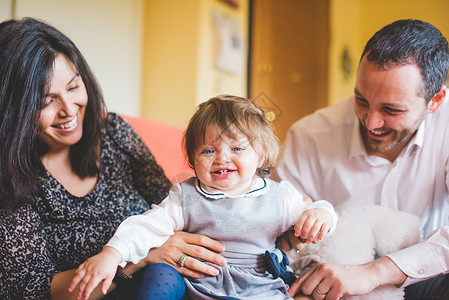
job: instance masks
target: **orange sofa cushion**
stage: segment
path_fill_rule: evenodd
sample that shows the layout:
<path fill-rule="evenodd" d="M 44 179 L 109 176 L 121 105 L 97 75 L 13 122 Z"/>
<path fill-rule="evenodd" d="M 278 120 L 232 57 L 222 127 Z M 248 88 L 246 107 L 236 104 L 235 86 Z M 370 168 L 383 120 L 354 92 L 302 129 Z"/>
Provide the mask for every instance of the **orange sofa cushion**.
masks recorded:
<path fill-rule="evenodd" d="M 190 177 L 194 174 L 191 168 L 189 167 L 185 158 L 182 146 L 182 140 L 184 132 L 183 128 L 178 127 L 146 119 L 121 115 L 134 129 L 143 140 L 154 156 L 157 162 L 163 169 L 167 177 L 172 183 L 181 182 Z"/>

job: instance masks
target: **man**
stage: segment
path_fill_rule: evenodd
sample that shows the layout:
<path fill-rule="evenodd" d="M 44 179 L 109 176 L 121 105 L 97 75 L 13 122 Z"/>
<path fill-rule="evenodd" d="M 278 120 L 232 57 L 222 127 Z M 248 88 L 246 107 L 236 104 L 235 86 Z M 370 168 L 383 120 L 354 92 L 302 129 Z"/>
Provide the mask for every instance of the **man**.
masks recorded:
<path fill-rule="evenodd" d="M 368 41 L 360 61 L 353 97 L 342 103 L 322 109 L 298 121 L 290 128 L 285 145 L 284 153 L 277 168 L 278 177 L 292 182 L 299 191 L 315 200 L 327 199 L 340 211 L 350 207 L 376 204 L 412 213 L 422 218 L 423 239 L 432 232 L 431 237 L 416 245 L 363 265 L 317 264 L 292 286 L 291 293 L 301 292 L 316 299 L 337 299 L 345 294 L 353 295 L 364 294 L 381 285 L 390 284 L 406 286 L 406 299 L 449 299 L 449 275 L 441 275 L 449 272 L 449 102 L 446 98 L 447 89 L 444 85 L 449 65 L 448 43 L 438 30 L 430 24 L 417 20 L 399 20 L 381 29 Z"/>

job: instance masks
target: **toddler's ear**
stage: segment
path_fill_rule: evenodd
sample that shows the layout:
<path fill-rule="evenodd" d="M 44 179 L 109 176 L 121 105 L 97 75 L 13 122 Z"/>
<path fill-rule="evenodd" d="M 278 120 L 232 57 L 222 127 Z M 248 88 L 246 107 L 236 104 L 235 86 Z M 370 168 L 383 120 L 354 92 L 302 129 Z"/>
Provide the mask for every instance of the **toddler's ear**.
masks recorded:
<path fill-rule="evenodd" d="M 258 168 L 259 169 L 263 166 L 265 158 L 266 157 L 261 156 L 260 158 L 259 156 L 259 161 L 257 169 Z"/>

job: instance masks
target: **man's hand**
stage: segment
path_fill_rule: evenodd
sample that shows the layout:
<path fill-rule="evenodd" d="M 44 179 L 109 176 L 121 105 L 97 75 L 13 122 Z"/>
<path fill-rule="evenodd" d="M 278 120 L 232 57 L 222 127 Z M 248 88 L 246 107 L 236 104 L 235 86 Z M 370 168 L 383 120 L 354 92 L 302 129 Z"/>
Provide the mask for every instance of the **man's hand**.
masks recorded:
<path fill-rule="evenodd" d="M 206 236 L 178 231 L 172 236 L 161 247 L 151 249 L 145 260 L 147 265 L 154 263 L 165 263 L 174 267 L 180 274 L 191 277 L 198 278 L 202 278 L 206 275 L 214 276 L 218 275 L 218 270 L 212 266 L 200 261 L 195 258 L 200 258 L 218 265 L 222 266 L 226 265 L 226 259 L 217 253 L 225 251 L 224 245 Z M 183 254 L 187 254 L 183 268 L 178 263 Z"/>
<path fill-rule="evenodd" d="M 375 288 L 381 285 L 390 284 L 401 284 L 406 280 L 406 275 L 387 257 L 383 257 L 374 261 L 361 265 L 345 265 L 325 263 L 317 263 L 301 277 L 294 282 L 289 290 L 291 297 L 301 291 L 304 295 L 309 295 L 316 299 L 336 300 L 345 295 L 361 295 L 369 293 Z"/>

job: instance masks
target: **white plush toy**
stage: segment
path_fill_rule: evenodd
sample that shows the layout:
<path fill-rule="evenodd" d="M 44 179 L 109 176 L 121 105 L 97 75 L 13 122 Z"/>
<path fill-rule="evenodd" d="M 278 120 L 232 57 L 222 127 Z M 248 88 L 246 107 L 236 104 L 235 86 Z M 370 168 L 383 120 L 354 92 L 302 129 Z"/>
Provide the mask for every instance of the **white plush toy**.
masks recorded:
<path fill-rule="evenodd" d="M 306 245 L 298 254 L 294 251 L 289 252 L 290 265 L 297 275 L 302 275 L 315 261 L 348 264 L 362 264 L 414 244 L 419 241 L 420 233 L 420 220 L 417 216 L 407 213 L 378 206 L 371 206 L 345 210 L 339 213 L 339 218 L 336 230 L 332 236 L 327 237 L 316 244 Z M 372 300 L 376 299 L 383 300 L 403 299 L 404 293 L 403 289 L 390 285 L 377 288 L 367 295 L 361 296 L 346 296 L 341 299 Z"/>

